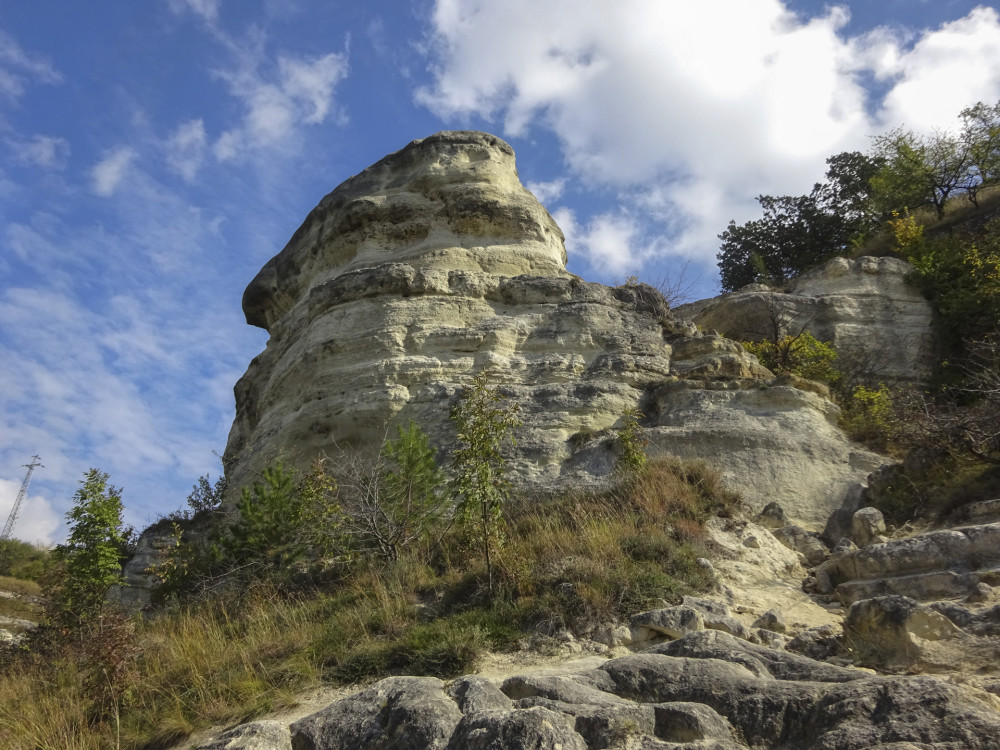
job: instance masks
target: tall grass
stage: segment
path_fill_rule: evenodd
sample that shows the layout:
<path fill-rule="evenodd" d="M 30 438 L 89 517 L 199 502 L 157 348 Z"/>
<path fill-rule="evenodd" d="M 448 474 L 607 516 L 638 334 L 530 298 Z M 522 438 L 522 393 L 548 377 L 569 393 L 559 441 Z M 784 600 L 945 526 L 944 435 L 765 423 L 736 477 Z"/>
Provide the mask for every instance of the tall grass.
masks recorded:
<path fill-rule="evenodd" d="M 97 712 L 86 664 L 77 664 L 71 650 L 8 657 L 0 682 L 0 746 L 14 750 L 163 747 L 209 725 L 237 723 L 295 703 L 295 695 L 322 682 L 351 683 L 394 673 L 450 676 L 471 672 L 486 649 L 512 649 L 525 632 L 571 628 L 580 633 L 710 583 L 695 559 L 703 554 L 701 525 L 712 513 L 731 514 L 738 503 L 705 468 L 661 459 L 614 492 L 590 495 L 578 493 L 547 500 L 521 498 L 506 509 L 505 540 L 497 560 L 498 580 L 492 596 L 488 590 L 485 560 L 458 535 L 413 550 L 391 565 L 362 559 L 326 590 L 290 593 L 269 584 L 161 611 L 136 624 L 137 659 L 131 664 L 126 683 L 115 694 L 115 712 Z"/>

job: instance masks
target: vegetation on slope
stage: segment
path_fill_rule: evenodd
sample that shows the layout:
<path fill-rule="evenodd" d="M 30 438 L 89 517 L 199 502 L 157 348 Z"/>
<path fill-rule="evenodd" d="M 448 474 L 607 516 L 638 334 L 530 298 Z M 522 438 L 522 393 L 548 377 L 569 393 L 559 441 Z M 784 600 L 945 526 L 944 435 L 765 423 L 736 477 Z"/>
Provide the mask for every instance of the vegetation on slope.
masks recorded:
<path fill-rule="evenodd" d="M 771 340 L 747 344 L 774 371 L 796 373 L 828 383 L 844 410 L 842 425 L 857 439 L 901 457 L 902 463 L 874 480 L 869 498 L 898 524 L 917 516 L 936 518 L 970 502 L 1000 496 L 1000 285 L 1000 103 L 991 106 L 980 103 L 963 111 L 961 133 L 937 132 L 929 137 L 898 129 L 874 138 L 870 154 L 841 154 L 830 158 L 826 182 L 817 184 L 808 197 L 759 197 L 765 216 L 740 226 L 729 223 L 718 255 L 723 289 L 729 292 L 754 281 L 777 286 L 837 255 L 893 254 L 914 264 L 913 281 L 936 309 L 941 348 L 935 378 L 924 391 L 889 387 L 874 377 L 849 377 L 850 366 L 803 330 L 789 331 L 777 326 Z"/>
<path fill-rule="evenodd" d="M 548 498 L 483 494 L 477 484 L 498 478 L 482 467 L 448 487 L 422 432 L 410 424 L 376 456 L 339 455 L 299 477 L 286 468 L 271 466 L 253 487 L 245 488 L 235 516 L 226 523 L 213 498 L 195 497 L 198 521 L 211 532 L 178 537 L 175 553 L 163 568 L 163 601 L 153 616 L 134 619 L 103 605 L 86 617 L 60 618 L 58 608 L 76 605 L 54 596 L 49 620 L 24 647 L 4 653 L 0 685 L 0 744 L 7 748 L 161 747 L 207 725 L 236 723 L 293 703 L 297 692 L 320 683 L 348 684 L 394 673 L 452 676 L 472 671 L 486 649 L 514 649 L 528 634 L 542 639 L 568 629 L 581 635 L 666 600 L 708 587 L 711 575 L 696 560 L 705 554 L 703 524 L 710 516 L 732 514 L 739 502 L 706 467 L 665 459 L 645 461 L 635 416 L 631 414 L 615 488 L 599 493 L 570 493 Z M 484 377 L 459 405 L 463 440 L 470 447 L 485 433 L 501 447 L 515 423 L 511 406 Z M 99 475 L 86 479 L 78 507 L 94 500 L 105 508 L 111 491 L 90 486 Z M 470 452 L 467 460 L 496 466 L 492 452 Z M 189 513 L 166 522 L 191 525 Z M 117 524 L 113 513 L 107 519 L 110 539 Z M 474 512 L 453 513 L 464 500 Z M 387 538 L 407 541 L 386 547 Z"/>

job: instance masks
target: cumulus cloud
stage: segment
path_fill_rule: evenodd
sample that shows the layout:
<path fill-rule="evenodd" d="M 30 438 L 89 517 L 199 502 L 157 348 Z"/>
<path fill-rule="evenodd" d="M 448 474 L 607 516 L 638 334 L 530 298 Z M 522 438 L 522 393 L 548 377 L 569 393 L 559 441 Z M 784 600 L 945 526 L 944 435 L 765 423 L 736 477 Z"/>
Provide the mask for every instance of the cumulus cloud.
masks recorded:
<path fill-rule="evenodd" d="M 92 168 L 91 173 L 92 190 L 98 195 L 104 197 L 110 197 L 115 191 L 126 175 L 137 156 L 136 150 L 123 146 L 113 150 Z"/>
<path fill-rule="evenodd" d="M 894 49 L 876 62 L 879 76 L 893 80 L 893 85 L 883 102 L 880 118 L 887 126 L 903 125 L 919 130 L 954 127 L 956 113 L 978 101 L 993 103 L 1000 99 L 1000 15 L 996 9 L 981 7 L 975 9 L 966 17 L 943 25 L 940 29 L 924 35 L 908 50 Z"/>
<path fill-rule="evenodd" d="M 30 487 L 23 501 L 12 531 L 12 537 L 31 543 L 39 542 L 49 546 L 55 541 L 61 520 L 48 499 L 39 494 L 35 494 Z M 10 479 L 0 478 L 0 523 L 6 523 L 21 488 L 25 469 L 21 467 L 22 479 Z M 36 468 L 36 475 L 45 470 Z"/>
<path fill-rule="evenodd" d="M 612 189 L 624 197 L 628 221 L 621 212 L 606 213 L 578 236 L 589 239 L 582 249 L 597 269 L 618 267 L 609 238 L 646 238 L 642 246 L 666 248 L 685 257 L 714 260 L 718 234 L 731 218 L 742 222 L 755 212 L 754 194 L 805 193 L 825 172 L 824 158 L 841 151 L 868 148 L 868 137 L 903 116 L 911 126 L 926 126 L 938 112 L 953 121 L 959 110 L 978 99 L 1000 99 L 1000 43 L 996 10 L 981 8 L 942 28 L 904 34 L 882 30 L 846 39 L 847 10 L 833 5 L 812 18 L 794 14 L 781 0 L 733 0 L 711 4 L 624 0 L 610 13 L 604 0 L 550 0 L 542 4 L 527 1 L 437 0 L 433 14 L 432 83 L 416 90 L 416 99 L 443 118 L 481 117 L 500 122 L 506 136 L 527 137 L 538 129 L 550 130 L 559 139 L 567 164 L 583 184 Z M 862 81 L 875 76 L 886 84 L 884 102 L 873 102 Z M 671 242 L 649 240 L 667 231 Z M 632 252 L 633 261 L 656 255 Z M 643 199 L 655 194 L 656 206 Z"/>
<path fill-rule="evenodd" d="M 36 135 L 26 139 L 14 139 L 8 140 L 8 145 L 14 153 L 15 160 L 22 164 L 42 167 L 48 169 L 63 169 L 68 161 L 70 150 L 68 141 L 60 137 L 40 135 Z"/>
<path fill-rule="evenodd" d="M 166 159 L 169 168 L 188 182 L 193 181 L 197 174 L 203 162 L 207 145 L 207 136 L 202 119 L 195 119 L 182 124 L 171 134 L 166 143 L 167 153 Z"/>

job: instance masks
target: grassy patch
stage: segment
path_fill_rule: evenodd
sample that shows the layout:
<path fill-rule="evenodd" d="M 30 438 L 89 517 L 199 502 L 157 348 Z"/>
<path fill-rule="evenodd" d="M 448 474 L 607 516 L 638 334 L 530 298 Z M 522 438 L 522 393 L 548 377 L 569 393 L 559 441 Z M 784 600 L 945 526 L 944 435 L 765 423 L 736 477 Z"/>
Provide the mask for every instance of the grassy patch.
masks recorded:
<path fill-rule="evenodd" d="M 333 585 L 292 594 L 266 585 L 173 607 L 136 624 L 137 656 L 123 690 L 113 696 L 116 710 L 97 716 L 86 665 L 70 650 L 8 654 L 0 678 L 0 746 L 11 750 L 163 747 L 211 724 L 234 724 L 292 704 L 297 693 L 322 682 L 355 683 L 392 674 L 431 675 L 446 678 L 472 672 L 485 651 L 513 649 L 526 632 L 553 632 L 568 627 L 579 633 L 710 584 L 696 558 L 703 555 L 701 524 L 712 514 L 732 514 L 738 502 L 705 467 L 658 459 L 619 490 L 601 495 L 569 494 L 550 500 L 518 499 L 505 508 L 502 545 L 497 548 L 494 592 L 490 594 L 485 563 L 476 546 L 458 535 L 446 535 L 441 543 L 414 545 L 396 561 L 358 560 Z"/>

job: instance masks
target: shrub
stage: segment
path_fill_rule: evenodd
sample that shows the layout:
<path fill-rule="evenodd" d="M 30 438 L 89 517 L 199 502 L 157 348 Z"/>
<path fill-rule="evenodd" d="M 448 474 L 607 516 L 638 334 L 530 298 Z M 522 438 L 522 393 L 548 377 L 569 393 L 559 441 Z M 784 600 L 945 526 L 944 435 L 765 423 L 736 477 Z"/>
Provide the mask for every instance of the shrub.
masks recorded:
<path fill-rule="evenodd" d="M 398 439 L 385 441 L 378 455 L 372 459 L 357 452 L 339 451 L 333 459 L 331 471 L 337 476 L 341 501 L 344 507 L 346 529 L 351 533 L 351 544 L 363 553 L 372 553 L 388 561 L 398 560 L 401 550 L 428 535 L 444 515 L 448 502 L 445 486 L 445 478 L 435 459 L 436 450 L 430 446 L 428 436 L 412 421 L 406 428 L 398 425 Z"/>
<path fill-rule="evenodd" d="M 490 374 L 485 370 L 473 377 L 473 384 L 463 392 L 451 413 L 459 446 L 453 453 L 454 478 L 452 484 L 453 492 L 458 499 L 457 510 L 459 519 L 466 528 L 476 527 L 475 540 L 483 551 L 487 571 L 488 589 L 492 595 L 494 589 L 492 555 L 493 548 L 502 544 L 502 507 L 509 497 L 510 484 L 504 473 L 506 462 L 503 445 L 516 442 L 513 431 L 523 423 L 518 419 L 519 405 L 509 402 L 490 381 Z"/>
<path fill-rule="evenodd" d="M 619 454 L 615 469 L 619 476 L 627 480 L 635 477 L 646 467 L 648 459 L 644 448 L 648 443 L 643 436 L 639 420 L 642 413 L 633 407 L 623 413 L 622 426 L 617 435 Z"/>
<path fill-rule="evenodd" d="M 790 373 L 808 379 L 835 385 L 843 375 L 833 366 L 838 354 L 830 344 L 818 340 L 810 333 L 804 330 L 796 335 L 785 335 L 776 340 L 765 340 L 757 342 L 742 342 L 745 349 L 756 356 L 762 364 L 776 374 Z"/>

